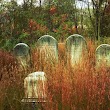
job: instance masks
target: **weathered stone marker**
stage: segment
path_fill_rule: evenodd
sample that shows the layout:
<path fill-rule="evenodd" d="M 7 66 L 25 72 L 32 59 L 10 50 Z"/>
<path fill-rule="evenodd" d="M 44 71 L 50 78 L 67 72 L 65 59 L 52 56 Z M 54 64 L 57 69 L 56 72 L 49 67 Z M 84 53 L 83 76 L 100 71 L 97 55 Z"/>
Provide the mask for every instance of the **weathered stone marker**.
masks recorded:
<path fill-rule="evenodd" d="M 31 61 L 30 58 L 31 60 L 30 53 L 30 49 L 28 45 L 24 43 L 19 43 L 16 45 L 15 46 L 13 50 L 13 52 L 18 61 L 19 64 L 24 68 L 28 67 L 30 65 Z"/>
<path fill-rule="evenodd" d="M 58 44 L 56 39 L 49 35 L 45 35 L 41 37 L 40 37 L 37 42 L 38 47 L 40 51 L 40 55 L 42 59 L 43 57 L 43 60 L 50 61 L 57 61 L 58 59 Z"/>
<path fill-rule="evenodd" d="M 46 84 L 45 86 L 46 82 L 46 79 L 45 74 L 44 72 L 35 72 L 30 74 L 25 78 L 24 82 L 25 94 L 25 98 L 34 98 L 39 99 L 39 102 L 41 98 L 42 99 L 46 98 L 46 92 L 45 94 L 46 90 L 45 92 L 46 88 Z"/>
<path fill-rule="evenodd" d="M 83 36 L 76 34 L 74 34 L 70 36 L 66 39 L 66 44 L 67 56 L 69 60 L 70 58 L 70 62 L 72 65 L 73 66 L 76 64 L 80 63 L 82 60 L 83 54 L 86 52 L 87 55 L 87 45 L 86 41 Z"/>
<path fill-rule="evenodd" d="M 46 102 L 46 96 L 47 98 L 46 94 L 47 90 L 46 92 L 46 80 L 47 82 L 46 77 L 44 72 L 34 72 L 30 74 L 24 79 L 24 91 L 25 95 L 23 99 L 22 100 L 23 103 L 25 104 L 29 104 L 31 109 L 33 110 L 33 106 L 34 104 L 34 108 L 40 108 L 38 107 L 42 108 L 41 104 Z"/>
<path fill-rule="evenodd" d="M 108 66 L 106 67 L 110 66 L 110 45 L 106 44 L 103 44 L 99 45 L 96 49 L 96 67 L 104 66 Z"/>

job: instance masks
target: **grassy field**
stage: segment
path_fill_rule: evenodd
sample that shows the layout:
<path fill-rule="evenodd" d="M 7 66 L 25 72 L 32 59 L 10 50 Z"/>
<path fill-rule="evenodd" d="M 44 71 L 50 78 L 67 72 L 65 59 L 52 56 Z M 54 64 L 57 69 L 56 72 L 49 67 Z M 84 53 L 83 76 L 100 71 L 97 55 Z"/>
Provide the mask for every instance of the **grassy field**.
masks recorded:
<path fill-rule="evenodd" d="M 47 101 L 46 103 L 42 105 L 44 109 L 45 110 L 110 110 L 110 69 L 108 68 L 102 67 L 98 69 L 96 69 L 95 64 L 95 51 L 96 47 L 93 42 L 89 41 L 88 42 L 88 56 L 82 62 L 82 63 L 77 65 L 73 67 L 71 67 L 70 63 L 67 63 L 66 55 L 65 50 L 65 45 L 61 43 L 58 47 L 59 55 L 59 59 L 58 63 L 50 63 L 39 60 L 39 56 L 36 48 L 32 49 L 32 67 L 24 71 L 17 66 L 17 62 L 16 60 L 11 53 L 1 50 L 0 51 L 0 102 L 0 110 L 23 110 L 23 107 L 21 101 L 24 96 L 24 92 L 23 83 L 25 77 L 30 73 L 36 71 L 43 71 L 46 73 L 47 77 Z"/>

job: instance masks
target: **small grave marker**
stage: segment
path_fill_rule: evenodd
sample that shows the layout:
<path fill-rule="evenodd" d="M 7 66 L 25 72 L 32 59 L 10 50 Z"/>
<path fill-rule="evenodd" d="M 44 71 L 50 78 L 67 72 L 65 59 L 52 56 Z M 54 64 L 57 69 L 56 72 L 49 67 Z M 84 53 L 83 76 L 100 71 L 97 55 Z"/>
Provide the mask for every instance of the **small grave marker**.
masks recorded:
<path fill-rule="evenodd" d="M 66 46 L 67 52 L 67 56 L 70 60 L 70 62 L 72 65 L 73 67 L 76 63 L 77 64 L 82 61 L 83 53 L 87 52 L 87 45 L 86 41 L 83 36 L 76 34 L 69 36 L 66 40 Z"/>
<path fill-rule="evenodd" d="M 29 106 L 32 110 L 35 109 L 37 109 L 42 108 L 42 110 L 43 110 L 42 105 L 42 103 L 45 103 L 46 101 L 47 96 L 46 95 L 47 91 L 46 90 L 46 83 L 47 79 L 46 81 L 46 76 L 44 72 L 34 72 L 30 74 L 24 79 L 24 91 L 25 95 L 21 102 L 25 104 L 23 105 L 27 105 L 24 107 L 26 108 L 28 104 Z"/>
<path fill-rule="evenodd" d="M 30 65 L 31 62 L 30 61 L 31 57 L 30 59 L 30 49 L 28 45 L 24 43 L 19 43 L 16 45 L 15 46 L 13 50 L 13 52 L 18 61 L 18 63 L 24 67 L 24 68 Z"/>
<path fill-rule="evenodd" d="M 25 98 L 31 98 L 42 99 L 46 97 L 46 92 L 45 94 L 46 90 L 45 92 L 46 88 L 45 90 L 45 84 L 46 80 L 45 73 L 43 72 L 34 72 L 30 74 L 24 79 L 25 96 Z"/>
<path fill-rule="evenodd" d="M 42 59 L 43 57 L 43 61 L 45 59 L 47 61 L 54 61 L 58 60 L 58 44 L 56 39 L 49 35 L 45 35 L 41 37 L 40 37 L 37 42 L 39 50 L 40 50 L 40 55 Z"/>
<path fill-rule="evenodd" d="M 99 45 L 96 49 L 96 66 L 99 67 L 103 65 L 104 66 L 110 66 L 110 45 L 106 44 L 103 44 Z"/>

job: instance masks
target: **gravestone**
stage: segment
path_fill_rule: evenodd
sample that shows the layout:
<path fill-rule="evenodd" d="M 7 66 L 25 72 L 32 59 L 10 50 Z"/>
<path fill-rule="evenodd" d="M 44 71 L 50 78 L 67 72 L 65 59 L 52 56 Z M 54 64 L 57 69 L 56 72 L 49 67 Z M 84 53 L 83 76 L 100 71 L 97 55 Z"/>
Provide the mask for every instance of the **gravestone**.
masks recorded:
<path fill-rule="evenodd" d="M 32 101 L 37 102 L 42 102 L 43 101 L 44 102 L 46 98 L 46 77 L 44 72 L 34 72 L 30 74 L 24 79 L 24 90 L 25 88 L 24 93 L 25 91 L 25 96 L 23 100 L 21 101 L 24 102 L 34 102 Z"/>
<path fill-rule="evenodd" d="M 30 51 L 30 49 L 28 45 L 24 43 L 20 43 L 16 44 L 13 50 L 13 52 L 18 61 L 19 65 L 23 67 L 24 68 L 29 67 L 31 62 Z"/>
<path fill-rule="evenodd" d="M 43 60 L 50 61 L 57 61 L 58 59 L 58 44 L 56 39 L 49 35 L 45 35 L 41 37 L 40 37 L 37 42 L 38 48 L 40 51 L 40 58 L 43 58 Z"/>
<path fill-rule="evenodd" d="M 106 44 L 102 44 L 96 48 L 96 65 L 97 67 L 104 66 L 110 66 L 110 45 Z"/>
<path fill-rule="evenodd" d="M 70 36 L 66 39 L 66 46 L 67 56 L 68 60 L 70 60 L 71 65 L 74 66 L 75 64 L 79 64 L 82 60 L 82 58 L 85 56 L 83 56 L 85 52 L 87 55 L 87 45 L 86 41 L 83 36 L 76 34 L 74 34 Z"/>
<path fill-rule="evenodd" d="M 47 91 L 46 87 L 46 83 L 47 79 L 46 81 L 46 76 L 44 72 L 38 71 L 40 72 L 34 72 L 28 75 L 24 80 L 24 91 L 25 95 L 23 99 L 21 101 L 23 105 L 23 110 L 44 110 L 43 106 L 41 105 L 44 105 L 46 102 L 47 97 L 46 93 L 47 93 L 46 89 Z"/>

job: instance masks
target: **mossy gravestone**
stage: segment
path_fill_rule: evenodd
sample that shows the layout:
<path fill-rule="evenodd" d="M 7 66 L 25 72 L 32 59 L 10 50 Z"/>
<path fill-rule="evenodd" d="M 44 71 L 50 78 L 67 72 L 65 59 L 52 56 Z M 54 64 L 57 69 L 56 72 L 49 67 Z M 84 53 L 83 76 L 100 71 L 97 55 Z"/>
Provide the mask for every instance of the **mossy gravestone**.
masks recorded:
<path fill-rule="evenodd" d="M 72 66 L 73 66 L 77 64 L 81 63 L 82 59 L 84 54 L 87 54 L 87 45 L 86 41 L 83 36 L 76 34 L 74 34 L 70 36 L 66 39 L 66 45 L 67 55 L 68 61 L 69 59 Z"/>
<path fill-rule="evenodd" d="M 13 52 L 18 61 L 18 64 L 25 69 L 30 66 L 31 62 L 30 58 L 31 60 L 30 53 L 30 49 L 28 45 L 24 43 L 20 43 L 16 44 L 13 50 Z"/>
<path fill-rule="evenodd" d="M 110 45 L 106 44 L 102 44 L 96 48 L 96 67 L 107 66 L 107 67 L 110 66 Z"/>
<path fill-rule="evenodd" d="M 58 43 L 56 39 L 49 35 L 45 35 L 41 37 L 40 37 L 37 42 L 38 48 L 40 52 L 39 51 L 40 55 L 40 59 L 42 59 L 46 61 L 58 61 Z"/>

